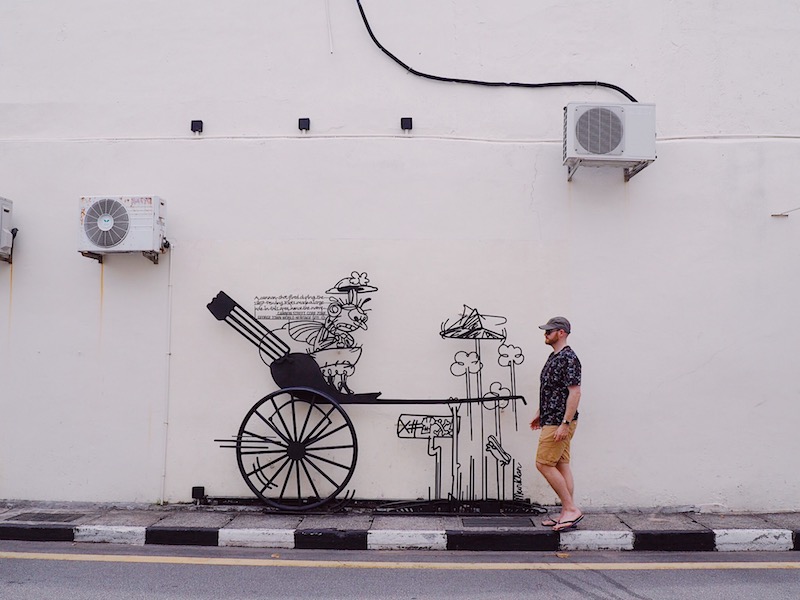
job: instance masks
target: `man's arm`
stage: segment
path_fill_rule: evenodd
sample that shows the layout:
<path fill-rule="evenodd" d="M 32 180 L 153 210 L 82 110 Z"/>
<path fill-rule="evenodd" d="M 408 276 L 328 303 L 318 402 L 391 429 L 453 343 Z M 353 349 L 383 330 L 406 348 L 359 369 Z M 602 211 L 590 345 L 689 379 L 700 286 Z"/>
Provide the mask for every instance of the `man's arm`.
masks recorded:
<path fill-rule="evenodd" d="M 571 422 L 577 412 L 581 394 L 581 390 L 580 385 L 574 385 L 568 387 L 569 394 L 567 399 L 564 420 Z M 554 439 L 558 441 L 567 437 L 569 426 L 562 423 L 555 432 Z"/>

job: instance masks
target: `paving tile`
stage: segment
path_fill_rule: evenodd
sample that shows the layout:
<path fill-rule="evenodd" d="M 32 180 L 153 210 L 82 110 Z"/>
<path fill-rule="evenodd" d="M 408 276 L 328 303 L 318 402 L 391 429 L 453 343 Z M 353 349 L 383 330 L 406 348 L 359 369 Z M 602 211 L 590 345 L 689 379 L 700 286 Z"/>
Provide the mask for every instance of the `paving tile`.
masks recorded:
<path fill-rule="evenodd" d="M 137 510 L 110 510 L 110 511 L 95 515 L 86 522 L 86 524 L 120 527 L 149 527 L 170 516 L 173 513 L 157 511 Z"/>
<path fill-rule="evenodd" d="M 369 531 L 385 530 L 398 531 L 444 531 L 446 527 L 445 524 L 445 518 L 437 516 L 421 516 L 417 517 L 395 516 L 376 516 L 373 520 Z"/>
<path fill-rule="evenodd" d="M 790 529 L 796 531 L 800 531 L 800 512 L 787 512 L 785 513 L 772 513 L 763 515 L 764 518 L 774 527 L 785 529 Z"/>
<path fill-rule="evenodd" d="M 260 529 L 283 530 L 293 530 L 297 528 L 303 517 L 298 515 L 260 514 L 240 514 L 235 516 L 231 521 L 224 526 L 224 529 Z"/>
<path fill-rule="evenodd" d="M 298 531 L 311 530 L 361 531 L 366 531 L 370 529 L 372 521 L 372 515 L 310 515 L 303 518 L 298 527 Z"/>
<path fill-rule="evenodd" d="M 169 514 L 152 525 L 149 529 L 168 528 L 219 528 L 223 527 L 231 521 L 235 515 L 230 513 L 190 511 L 192 512 L 178 512 Z"/>
<path fill-rule="evenodd" d="M 584 513 L 584 518 L 579 525 L 579 530 L 606 531 L 622 531 L 626 532 L 631 529 L 615 514 L 600 514 Z"/>
<path fill-rule="evenodd" d="M 641 532 L 660 531 L 670 532 L 675 531 L 707 531 L 708 528 L 698 523 L 685 513 L 667 514 L 658 513 L 652 514 L 628 513 L 618 513 L 618 519 L 632 530 Z"/>
<path fill-rule="evenodd" d="M 693 514 L 691 518 L 696 522 L 710 529 L 755 529 L 772 527 L 767 520 L 760 516 L 754 515 L 732 515 L 710 514 Z"/>

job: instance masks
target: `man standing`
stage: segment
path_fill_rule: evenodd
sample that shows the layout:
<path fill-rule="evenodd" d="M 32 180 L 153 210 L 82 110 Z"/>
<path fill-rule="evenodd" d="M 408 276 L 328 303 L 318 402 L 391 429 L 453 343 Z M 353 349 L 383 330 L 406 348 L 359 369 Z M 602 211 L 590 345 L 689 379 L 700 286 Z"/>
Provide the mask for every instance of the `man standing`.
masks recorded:
<path fill-rule="evenodd" d="M 574 502 L 574 482 L 570 464 L 570 442 L 577 428 L 578 406 L 581 395 L 581 364 L 577 356 L 566 342 L 572 327 L 565 317 L 553 317 L 545 324 L 538 327 L 544 331 L 544 342 L 554 350 L 547 359 L 540 376 L 540 399 L 539 408 L 530 424 L 532 430 L 541 429 L 535 464 L 561 501 L 561 512 L 557 519 L 544 520 L 543 525 L 552 526 L 554 531 L 562 531 L 575 528 L 584 516 Z"/>

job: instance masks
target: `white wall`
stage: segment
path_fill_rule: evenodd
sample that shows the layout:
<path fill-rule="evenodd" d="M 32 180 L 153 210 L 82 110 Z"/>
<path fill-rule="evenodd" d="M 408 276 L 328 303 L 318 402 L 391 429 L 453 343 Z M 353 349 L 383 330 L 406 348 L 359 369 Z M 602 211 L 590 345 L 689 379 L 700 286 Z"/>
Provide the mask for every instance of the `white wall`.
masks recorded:
<path fill-rule="evenodd" d="M 699 6 L 686 2 L 583 2 L 578 3 L 363 1 L 375 33 L 386 47 L 418 70 L 454 77 L 511 81 L 601 80 L 620 85 L 642 101 L 657 104 L 658 161 L 626 184 L 619 169 L 580 169 L 570 184 L 561 161 L 562 106 L 569 101 L 627 102 L 621 95 L 601 88 L 504 89 L 433 82 L 406 73 L 371 44 L 354 1 L 214 2 L 29 2 L 6 0 L 0 17 L 0 195 L 14 200 L 14 265 L 0 264 L 0 497 L 63 500 L 185 501 L 196 484 L 214 495 L 246 495 L 231 452 L 219 449 L 212 439 L 234 434 L 248 407 L 275 387 L 253 348 L 211 317 L 204 305 L 222 288 L 248 308 L 257 294 L 321 293 L 352 270 L 366 271 L 377 288 L 354 385 L 390 398 L 448 397 L 464 391 L 447 370 L 459 343 L 439 338 L 439 326 L 467 304 L 508 318 L 509 341 L 526 350 L 517 383 L 532 404 L 538 397 L 538 372 L 548 352 L 535 325 L 563 313 L 575 323 L 571 342 L 584 364 L 584 391 L 574 459 L 580 504 L 593 507 L 719 505 L 736 510 L 795 509 L 800 485 L 793 475 L 799 386 L 792 376 L 800 330 L 797 310 L 798 212 L 781 219 L 769 215 L 797 207 L 793 171 L 800 158 L 794 70 L 800 9 L 776 1 Z M 170 251 L 156 267 L 138 255 L 110 256 L 103 266 L 76 253 L 78 197 L 97 194 L 157 194 L 167 199 Z M 398 407 L 353 407 L 362 453 L 353 486 L 361 497 L 426 496 L 432 471 L 423 447 L 394 438 Z M 525 468 L 525 492 L 537 501 L 554 499 L 532 465 L 535 437 L 522 427 L 506 441 Z M 188 131 L 192 118 L 205 121 L 202 137 Z M 403 115 L 415 118 L 412 133 L 398 130 Z M 309 134 L 297 131 L 298 117 L 311 117 Z"/>

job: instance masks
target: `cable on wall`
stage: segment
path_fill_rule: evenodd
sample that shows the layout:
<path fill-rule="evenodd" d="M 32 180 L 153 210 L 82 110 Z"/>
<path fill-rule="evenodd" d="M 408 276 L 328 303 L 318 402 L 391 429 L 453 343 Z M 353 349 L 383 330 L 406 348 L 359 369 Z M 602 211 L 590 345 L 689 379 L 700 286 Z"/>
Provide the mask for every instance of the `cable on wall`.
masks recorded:
<path fill-rule="evenodd" d="M 360 0 L 356 0 L 360 12 L 365 26 L 372 40 L 379 49 L 395 62 L 414 75 L 433 80 L 447 82 L 497 87 L 547 88 L 545 87 L 573 87 L 582 86 L 601 87 L 611 89 L 623 95 L 632 102 L 638 102 L 632 95 L 619 86 L 601 81 L 572 81 L 537 83 L 509 82 L 494 82 L 475 80 L 445 77 L 424 73 L 414 69 L 399 59 L 384 47 L 374 35 Z"/>

